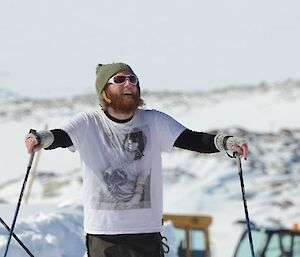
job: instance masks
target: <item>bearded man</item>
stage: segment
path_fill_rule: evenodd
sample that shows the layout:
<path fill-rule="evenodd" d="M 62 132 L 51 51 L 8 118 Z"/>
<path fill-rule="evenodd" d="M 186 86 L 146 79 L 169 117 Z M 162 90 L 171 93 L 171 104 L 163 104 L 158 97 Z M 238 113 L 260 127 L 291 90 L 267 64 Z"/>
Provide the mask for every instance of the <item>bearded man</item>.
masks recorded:
<path fill-rule="evenodd" d="M 212 153 L 230 150 L 238 153 L 246 159 L 248 154 L 248 148 L 245 139 L 221 134 L 215 135 L 190 130 L 166 114 L 156 110 L 151 110 L 140 108 L 143 104 L 139 81 L 130 66 L 124 63 L 114 63 L 104 65 L 98 64 L 96 74 L 96 89 L 99 99 L 101 108 L 95 111 L 79 114 L 69 121 L 65 127 L 58 129 L 39 131 L 32 130 L 26 137 L 27 152 L 32 153 L 43 148 L 47 150 L 63 147 L 74 147 L 80 154 L 83 175 L 84 195 L 84 228 L 86 236 L 87 253 L 89 257 L 153 257 L 164 256 L 164 251 L 161 234 L 163 210 L 162 201 L 162 167 L 161 156 L 162 152 L 171 152 L 174 146 L 180 148 L 203 153 Z"/>

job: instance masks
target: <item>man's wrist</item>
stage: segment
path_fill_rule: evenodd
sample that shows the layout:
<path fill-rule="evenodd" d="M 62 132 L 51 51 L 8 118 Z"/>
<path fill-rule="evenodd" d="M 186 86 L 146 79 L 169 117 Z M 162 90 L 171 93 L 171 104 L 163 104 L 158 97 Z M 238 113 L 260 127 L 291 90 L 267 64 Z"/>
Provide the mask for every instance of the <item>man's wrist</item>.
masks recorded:
<path fill-rule="evenodd" d="M 45 148 L 49 147 L 54 141 L 54 136 L 52 132 L 48 130 L 44 130 L 36 132 L 38 131 L 31 129 L 27 135 L 26 134 L 25 141 L 29 138 L 33 138 L 37 141 L 37 145 L 42 145 L 44 149 Z"/>
<path fill-rule="evenodd" d="M 229 136 L 224 134 L 217 134 L 214 139 L 214 143 L 216 147 L 219 151 L 232 151 L 232 146 L 237 146 L 241 147 L 243 144 L 247 144 L 246 140 L 243 138 L 233 136 Z"/>

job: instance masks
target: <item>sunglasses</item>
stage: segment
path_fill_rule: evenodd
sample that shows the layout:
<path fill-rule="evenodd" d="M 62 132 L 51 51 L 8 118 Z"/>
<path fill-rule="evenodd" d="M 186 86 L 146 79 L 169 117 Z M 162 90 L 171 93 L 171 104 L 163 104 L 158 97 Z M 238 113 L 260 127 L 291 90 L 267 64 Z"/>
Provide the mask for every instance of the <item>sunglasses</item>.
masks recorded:
<path fill-rule="evenodd" d="M 112 77 L 108 80 L 107 84 L 108 83 L 115 84 L 124 84 L 126 81 L 127 80 L 132 84 L 135 86 L 138 84 L 138 78 L 134 75 L 117 75 Z"/>

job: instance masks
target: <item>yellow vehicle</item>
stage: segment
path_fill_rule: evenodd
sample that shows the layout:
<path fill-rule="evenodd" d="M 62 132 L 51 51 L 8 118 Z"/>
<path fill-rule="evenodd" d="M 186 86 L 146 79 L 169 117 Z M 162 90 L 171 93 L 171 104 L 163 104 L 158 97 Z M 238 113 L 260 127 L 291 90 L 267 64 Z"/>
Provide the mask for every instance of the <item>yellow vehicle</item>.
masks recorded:
<path fill-rule="evenodd" d="M 212 218 L 208 216 L 182 215 L 178 215 L 164 214 L 164 221 L 171 220 L 175 229 L 176 245 L 178 246 L 177 253 L 179 257 L 211 257 L 209 227 L 212 222 Z M 300 231 L 298 226 L 292 229 L 278 228 L 259 227 L 253 224 L 252 223 L 251 228 L 255 254 L 256 257 L 300 257 Z M 242 234 L 235 250 L 234 257 L 252 257 L 249 242 L 247 229 Z"/>
<path fill-rule="evenodd" d="M 179 257 L 211 257 L 210 247 L 209 232 L 209 227 L 212 222 L 212 218 L 208 216 L 182 215 L 164 214 L 164 221 L 171 220 L 175 229 L 176 245 L 179 247 L 177 252 Z"/>

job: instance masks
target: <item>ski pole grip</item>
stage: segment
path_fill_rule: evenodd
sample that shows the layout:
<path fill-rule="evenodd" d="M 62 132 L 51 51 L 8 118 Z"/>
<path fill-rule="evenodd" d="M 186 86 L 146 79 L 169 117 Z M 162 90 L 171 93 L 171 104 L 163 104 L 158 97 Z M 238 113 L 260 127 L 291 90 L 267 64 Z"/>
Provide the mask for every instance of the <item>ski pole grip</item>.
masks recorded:
<path fill-rule="evenodd" d="M 241 154 L 237 152 L 234 152 L 233 154 L 234 158 L 237 158 L 241 156 Z"/>
<path fill-rule="evenodd" d="M 40 136 L 35 129 L 30 129 L 29 134 L 30 134 L 34 135 L 37 141 L 37 145 L 41 144 L 41 140 Z"/>

